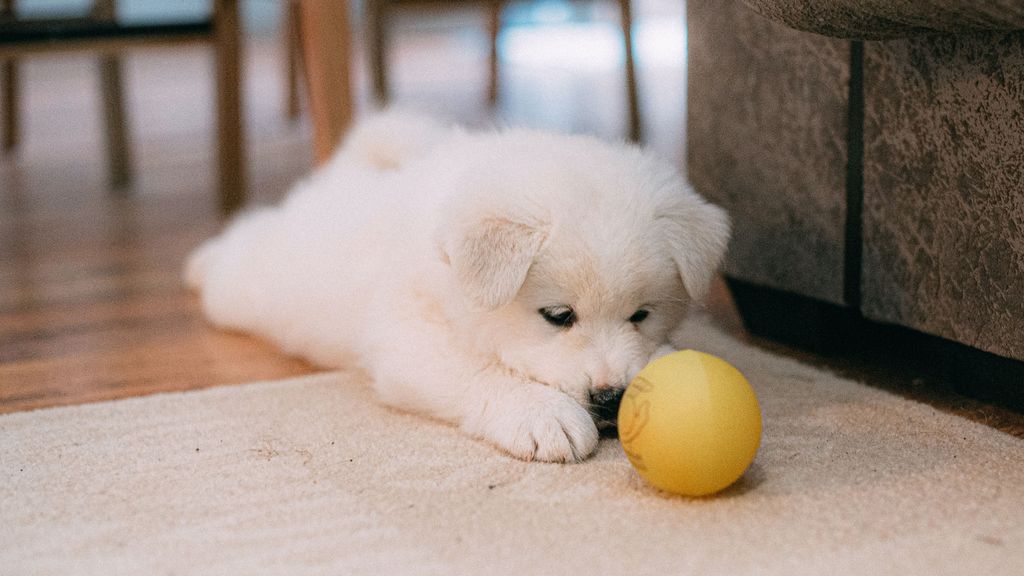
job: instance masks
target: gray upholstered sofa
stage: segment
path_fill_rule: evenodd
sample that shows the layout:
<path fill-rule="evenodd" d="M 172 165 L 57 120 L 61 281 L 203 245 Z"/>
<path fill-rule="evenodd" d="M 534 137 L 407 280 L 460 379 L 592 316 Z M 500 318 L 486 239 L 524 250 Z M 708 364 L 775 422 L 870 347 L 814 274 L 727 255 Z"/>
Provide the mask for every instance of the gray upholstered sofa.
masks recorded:
<path fill-rule="evenodd" d="M 688 171 L 696 188 L 731 211 L 736 234 L 724 269 L 745 320 L 752 331 L 811 342 L 863 337 L 842 334 L 847 326 L 868 324 L 898 327 L 934 337 L 921 346 L 937 357 L 969 350 L 960 365 L 961 378 L 990 364 L 1003 380 L 993 386 L 1015 406 L 1024 403 L 1024 286 L 1024 0 L 691 0 L 688 4 Z"/>

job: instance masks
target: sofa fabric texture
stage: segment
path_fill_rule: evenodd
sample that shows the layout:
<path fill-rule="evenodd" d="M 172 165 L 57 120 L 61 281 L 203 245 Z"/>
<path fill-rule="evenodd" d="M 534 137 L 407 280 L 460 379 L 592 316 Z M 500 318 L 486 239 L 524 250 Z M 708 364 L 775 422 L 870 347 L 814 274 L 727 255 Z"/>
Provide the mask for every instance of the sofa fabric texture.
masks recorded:
<path fill-rule="evenodd" d="M 862 311 L 869 318 L 906 326 L 1001 355 L 1024 359 L 1024 165 L 1024 32 L 934 36 L 864 44 L 864 151 Z"/>
<path fill-rule="evenodd" d="M 930 34 L 883 40 L 846 40 L 794 28 L 831 32 L 829 22 L 860 26 L 852 11 L 820 19 L 814 27 L 773 14 L 767 18 L 747 7 L 792 7 L 785 15 L 853 5 L 864 14 L 940 29 L 942 15 L 966 11 L 962 27 L 1007 27 L 1018 24 L 1024 2 L 957 3 L 952 1 L 912 3 L 932 19 L 913 19 L 909 1 L 831 1 L 823 3 L 759 0 L 709 0 L 689 3 L 688 172 L 697 190 L 729 210 L 734 219 L 734 238 L 723 270 L 729 278 L 845 307 L 870 320 L 909 328 L 1003 357 L 1024 361 L 1024 144 L 1024 30 Z"/>
<path fill-rule="evenodd" d="M 819 1 L 797 0 L 741 0 L 758 13 L 796 29 L 842 38 L 863 39 L 886 39 L 938 33 L 960 33 L 987 30 L 1006 31 L 1024 29 L 1024 3 L 1019 0 L 827 0 Z"/>
<path fill-rule="evenodd" d="M 849 42 L 798 31 L 759 16 L 734 0 L 688 2 L 688 135 L 687 160 L 689 177 L 700 193 L 727 207 L 733 220 L 733 238 L 724 268 L 726 273 L 747 281 L 769 285 L 841 305 L 843 298 L 843 280 L 847 106 L 849 71 Z"/>

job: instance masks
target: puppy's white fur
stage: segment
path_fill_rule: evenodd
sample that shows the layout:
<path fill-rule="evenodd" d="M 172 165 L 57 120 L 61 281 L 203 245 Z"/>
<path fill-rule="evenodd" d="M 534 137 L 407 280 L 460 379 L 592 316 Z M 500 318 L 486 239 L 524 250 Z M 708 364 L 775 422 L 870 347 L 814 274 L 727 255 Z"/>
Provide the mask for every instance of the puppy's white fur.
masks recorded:
<path fill-rule="evenodd" d="M 599 433 L 586 408 L 591 391 L 609 387 L 622 388 L 647 361 L 671 350 L 671 337 L 691 303 L 704 294 L 726 247 L 730 227 L 725 213 L 695 194 L 672 167 L 633 147 L 606 144 L 589 137 L 555 135 L 526 130 L 468 133 L 424 118 L 389 112 L 357 125 L 347 142 L 330 163 L 299 184 L 281 205 L 248 213 L 192 254 L 185 271 L 188 284 L 201 291 L 204 312 L 218 326 L 254 332 L 270 339 L 287 351 L 327 367 L 361 366 L 371 374 L 380 398 L 390 405 L 444 419 L 520 458 L 559 461 L 582 460 L 595 449 Z M 571 327 L 554 326 L 537 311 L 553 307 L 572 308 L 575 320 Z M 641 323 L 629 321 L 639 309 L 650 313 Z"/>

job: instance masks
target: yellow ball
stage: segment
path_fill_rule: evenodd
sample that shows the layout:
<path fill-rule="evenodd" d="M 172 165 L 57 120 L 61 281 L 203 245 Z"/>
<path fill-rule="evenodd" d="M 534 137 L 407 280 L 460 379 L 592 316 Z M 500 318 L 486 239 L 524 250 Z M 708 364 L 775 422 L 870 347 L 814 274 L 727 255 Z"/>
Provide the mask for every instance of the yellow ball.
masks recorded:
<path fill-rule="evenodd" d="M 627 456 L 640 475 L 654 486 L 669 492 L 690 496 L 703 496 L 722 490 L 739 479 L 752 462 L 760 444 L 762 425 L 758 401 L 748 382 L 738 370 L 720 358 L 701 352 L 686 350 L 667 355 L 652 362 L 639 372 L 625 391 L 618 413 L 619 437 Z"/>

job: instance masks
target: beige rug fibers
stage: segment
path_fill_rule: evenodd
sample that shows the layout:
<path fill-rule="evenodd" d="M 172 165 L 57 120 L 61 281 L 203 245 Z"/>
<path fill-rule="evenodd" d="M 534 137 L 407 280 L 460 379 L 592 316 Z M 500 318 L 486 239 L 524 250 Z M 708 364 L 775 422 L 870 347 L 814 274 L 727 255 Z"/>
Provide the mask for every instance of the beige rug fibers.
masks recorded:
<path fill-rule="evenodd" d="M 0 419 L 0 574 L 515 574 L 669 575 L 680 574 L 969 574 L 992 575 L 1024 574 L 1024 441 L 741 344 L 698 320 L 690 328 L 693 346 L 725 357 L 745 372 L 759 393 L 764 413 L 764 442 L 755 464 L 738 486 L 713 499 L 670 498 L 647 487 L 633 472 L 615 440 L 604 440 L 596 456 L 579 466 L 517 462 L 444 426 L 376 406 L 365 382 L 337 374 L 8 415 Z"/>

